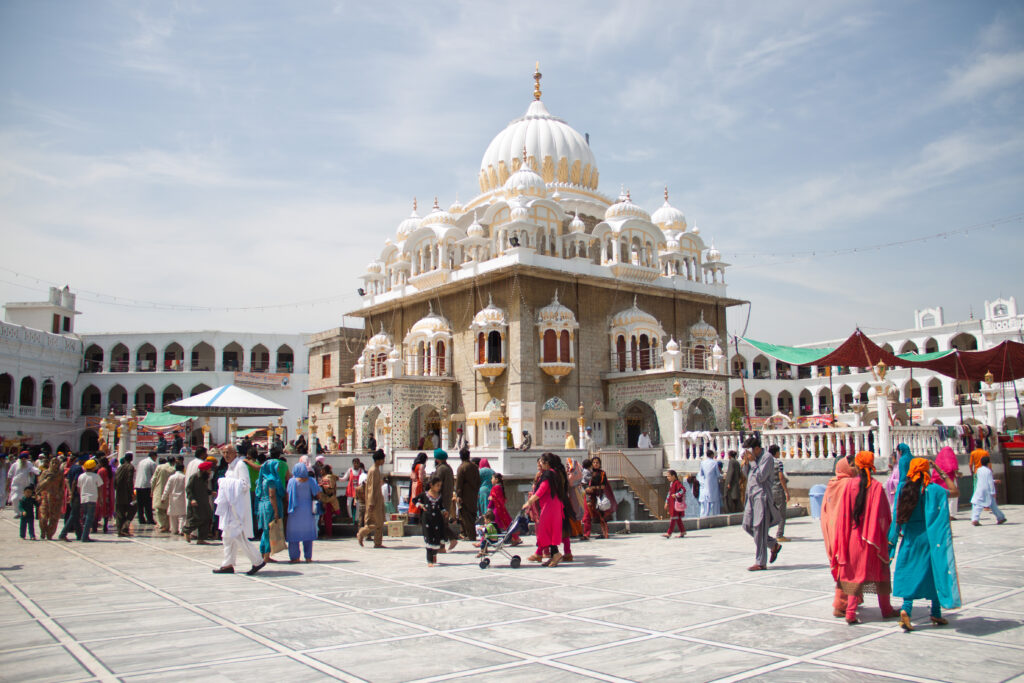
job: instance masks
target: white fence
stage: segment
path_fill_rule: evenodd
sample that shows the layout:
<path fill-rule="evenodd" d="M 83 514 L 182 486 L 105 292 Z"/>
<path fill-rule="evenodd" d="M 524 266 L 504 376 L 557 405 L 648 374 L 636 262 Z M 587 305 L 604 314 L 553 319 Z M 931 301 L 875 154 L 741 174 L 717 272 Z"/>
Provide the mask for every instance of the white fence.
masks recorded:
<path fill-rule="evenodd" d="M 760 431 L 762 444 L 765 449 L 772 445 L 779 445 L 781 458 L 826 458 L 866 450 L 877 443 L 879 429 L 875 426 L 857 427 L 780 429 Z M 944 446 L 951 446 L 958 455 L 965 454 L 961 439 L 942 439 L 935 426 L 893 426 L 890 431 L 894 453 L 896 445 L 902 442 L 906 443 L 914 454 L 933 455 Z M 700 459 L 706 450 L 711 449 L 720 457 L 731 450 L 742 452 L 742 442 L 739 432 L 709 432 L 703 437 L 683 438 L 683 460 Z M 671 451 L 667 454 L 670 459 L 674 457 Z"/>

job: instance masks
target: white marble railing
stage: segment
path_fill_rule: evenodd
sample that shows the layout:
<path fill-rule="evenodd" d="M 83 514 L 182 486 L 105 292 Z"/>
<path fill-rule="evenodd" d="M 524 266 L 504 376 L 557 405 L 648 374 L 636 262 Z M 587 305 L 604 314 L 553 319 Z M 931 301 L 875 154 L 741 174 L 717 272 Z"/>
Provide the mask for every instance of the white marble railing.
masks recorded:
<path fill-rule="evenodd" d="M 958 455 L 965 454 L 961 438 L 945 439 L 939 437 L 939 426 L 893 426 L 891 432 L 895 453 L 895 446 L 900 443 L 906 443 L 913 454 L 935 455 L 942 447 L 951 446 Z"/>
<path fill-rule="evenodd" d="M 779 446 L 781 458 L 830 458 L 837 454 L 855 453 L 861 450 L 871 450 L 868 445 L 874 445 L 878 438 L 878 428 L 874 426 L 856 427 L 786 429 L 780 430 L 764 430 L 760 431 L 762 446 L 766 449 L 773 444 Z M 951 446 L 957 454 L 963 454 L 963 445 L 959 439 L 940 439 L 937 426 L 893 426 L 890 431 L 893 453 L 897 444 L 905 442 L 915 454 L 933 455 L 944 446 Z M 742 442 L 739 431 L 724 432 L 709 432 L 703 437 L 682 438 L 683 460 L 700 459 L 708 449 L 714 450 L 718 457 L 724 457 L 729 450 L 742 451 Z"/>

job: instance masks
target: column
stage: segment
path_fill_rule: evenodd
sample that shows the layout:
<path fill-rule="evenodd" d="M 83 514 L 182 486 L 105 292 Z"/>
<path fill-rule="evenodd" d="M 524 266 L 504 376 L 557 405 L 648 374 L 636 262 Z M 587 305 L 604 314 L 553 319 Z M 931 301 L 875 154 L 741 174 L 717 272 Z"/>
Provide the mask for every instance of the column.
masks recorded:
<path fill-rule="evenodd" d="M 123 414 L 119 419 L 118 434 L 119 432 L 118 447 L 118 461 L 122 460 L 127 452 L 128 436 L 129 431 L 128 426 L 129 418 Z"/>
<path fill-rule="evenodd" d="M 878 374 L 882 376 L 878 381 L 871 382 L 871 386 L 876 390 L 876 408 L 878 416 L 878 437 L 875 446 L 877 461 L 888 464 L 892 449 L 888 409 L 888 403 L 887 390 L 890 384 L 884 380 L 884 370 Z"/>
<path fill-rule="evenodd" d="M 672 400 L 673 416 L 674 448 L 674 458 L 677 462 L 682 460 L 682 445 L 681 436 L 683 432 L 683 414 L 682 407 L 683 401 L 678 399 Z"/>

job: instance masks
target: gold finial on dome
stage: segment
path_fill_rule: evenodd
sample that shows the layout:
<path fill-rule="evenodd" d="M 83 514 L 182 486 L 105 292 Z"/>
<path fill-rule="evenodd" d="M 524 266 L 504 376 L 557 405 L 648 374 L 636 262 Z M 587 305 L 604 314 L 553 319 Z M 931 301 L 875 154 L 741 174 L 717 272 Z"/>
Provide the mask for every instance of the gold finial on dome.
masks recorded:
<path fill-rule="evenodd" d="M 440 208 L 437 195 L 434 199 L 433 210 L 436 211 L 440 211 Z"/>
<path fill-rule="evenodd" d="M 630 191 L 627 187 L 626 192 L 626 201 L 630 201 L 631 203 L 631 196 Z"/>
<path fill-rule="evenodd" d="M 534 97 L 538 102 L 541 98 L 540 79 L 541 81 L 542 75 L 539 69 L 539 60 L 535 66 L 535 72 L 533 76 L 535 82 L 534 91 Z"/>
<path fill-rule="evenodd" d="M 669 199 L 668 188 L 666 184 L 664 191 L 664 198 L 667 203 Z"/>
<path fill-rule="evenodd" d="M 418 210 L 418 204 L 417 199 L 418 198 L 414 197 L 413 202 L 413 208 L 414 212 Z"/>

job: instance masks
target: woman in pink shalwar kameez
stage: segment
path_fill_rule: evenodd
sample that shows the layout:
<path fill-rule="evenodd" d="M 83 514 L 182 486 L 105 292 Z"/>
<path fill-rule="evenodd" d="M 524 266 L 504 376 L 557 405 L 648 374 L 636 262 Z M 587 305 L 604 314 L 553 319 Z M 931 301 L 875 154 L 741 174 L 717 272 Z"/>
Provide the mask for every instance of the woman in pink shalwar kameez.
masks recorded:
<path fill-rule="evenodd" d="M 537 552 L 528 558 L 531 561 L 541 562 L 545 550 L 549 551 L 551 559 L 547 566 L 554 567 L 563 559 L 558 547 L 563 542 L 562 533 L 564 514 L 563 499 L 565 495 L 563 479 L 552 470 L 551 458 L 556 457 L 549 453 L 545 453 L 540 460 L 542 472 L 540 483 L 536 490 L 522 506 L 524 511 L 534 504 L 539 506 L 540 511 L 536 525 Z"/>

